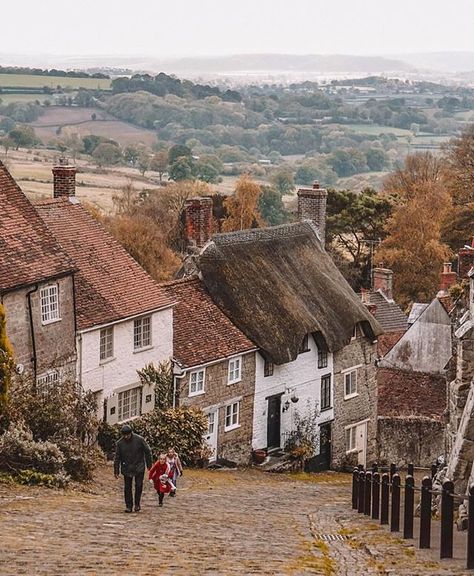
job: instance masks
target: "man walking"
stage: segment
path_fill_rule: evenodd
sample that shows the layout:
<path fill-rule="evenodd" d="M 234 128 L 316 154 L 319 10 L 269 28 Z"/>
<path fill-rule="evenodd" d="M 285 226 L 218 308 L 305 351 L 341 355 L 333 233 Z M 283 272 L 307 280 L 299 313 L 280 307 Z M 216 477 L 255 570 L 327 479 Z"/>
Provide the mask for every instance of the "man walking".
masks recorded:
<path fill-rule="evenodd" d="M 124 493 L 126 508 L 125 512 L 131 513 L 134 508 L 136 513 L 140 511 L 140 502 L 143 488 L 143 484 L 145 469 L 145 464 L 149 470 L 152 465 L 152 456 L 151 449 L 143 438 L 137 434 L 133 433 L 132 428 L 128 425 L 124 425 L 121 430 L 122 438 L 117 442 L 114 463 L 114 475 L 118 480 L 120 471 L 124 477 Z M 135 497 L 133 501 L 132 488 L 133 479 L 135 479 Z"/>

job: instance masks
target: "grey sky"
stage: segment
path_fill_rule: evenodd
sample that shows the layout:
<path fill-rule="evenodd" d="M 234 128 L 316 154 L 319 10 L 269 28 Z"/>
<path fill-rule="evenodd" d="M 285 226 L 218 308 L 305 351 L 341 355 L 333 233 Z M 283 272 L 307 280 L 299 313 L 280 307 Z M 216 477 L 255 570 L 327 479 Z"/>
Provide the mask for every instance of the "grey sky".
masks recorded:
<path fill-rule="evenodd" d="M 189 55 L 212 55 L 241 53 L 364 54 L 368 55 L 451 50 L 473 50 L 474 0 L 336 0 L 128 0 L 15 0 L 0 0 L 0 53 L 76 55 L 146 55 L 158 57 Z"/>

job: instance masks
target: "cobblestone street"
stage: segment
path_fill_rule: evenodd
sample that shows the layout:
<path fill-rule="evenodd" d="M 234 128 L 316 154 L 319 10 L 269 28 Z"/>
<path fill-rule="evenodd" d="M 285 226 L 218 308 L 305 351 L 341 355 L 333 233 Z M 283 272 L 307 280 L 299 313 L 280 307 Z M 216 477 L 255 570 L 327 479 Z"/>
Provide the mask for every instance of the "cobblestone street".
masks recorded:
<path fill-rule="evenodd" d="M 110 466 L 99 470 L 96 481 L 85 491 L 67 491 L 0 485 L 0 525 L 3 529 L 0 553 L 0 572 L 2 576 L 33 575 L 171 575 L 297 575 L 316 574 L 342 576 L 381 574 L 406 575 L 463 575 L 462 561 L 437 562 L 434 553 L 415 549 L 412 541 L 405 542 L 393 536 L 374 522 L 350 511 L 350 476 L 337 474 L 283 476 L 257 471 L 231 471 L 185 470 L 176 499 L 166 497 L 164 508 L 159 508 L 152 485 L 146 484 L 141 513 L 125 514 L 122 498 L 122 480 L 114 481 Z M 336 539 L 326 542 L 327 535 L 331 535 Z"/>

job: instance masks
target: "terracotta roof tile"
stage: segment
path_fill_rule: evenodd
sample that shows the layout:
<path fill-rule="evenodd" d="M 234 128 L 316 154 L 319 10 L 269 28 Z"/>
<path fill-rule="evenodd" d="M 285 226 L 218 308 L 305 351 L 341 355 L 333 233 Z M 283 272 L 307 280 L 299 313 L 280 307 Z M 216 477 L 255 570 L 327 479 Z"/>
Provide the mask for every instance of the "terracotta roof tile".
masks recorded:
<path fill-rule="evenodd" d="M 74 199 L 59 198 L 37 203 L 36 209 L 79 270 L 76 276 L 76 310 L 78 329 L 84 329 L 152 311 L 172 305 L 170 301 L 163 290 L 157 284 L 106 230 Z"/>
<path fill-rule="evenodd" d="M 161 284 L 170 299 L 177 302 L 174 311 L 174 335 L 173 342 L 175 359 L 181 364 L 186 367 L 196 366 L 248 351 L 257 347 L 232 323 L 212 300 L 202 282 L 196 278 L 182 280 Z"/>
<path fill-rule="evenodd" d="M 33 206 L 16 183 L 2 162 L 0 162 L 0 293 L 25 285 L 30 285 L 54 277 L 73 272 L 74 266 L 46 226 Z"/>

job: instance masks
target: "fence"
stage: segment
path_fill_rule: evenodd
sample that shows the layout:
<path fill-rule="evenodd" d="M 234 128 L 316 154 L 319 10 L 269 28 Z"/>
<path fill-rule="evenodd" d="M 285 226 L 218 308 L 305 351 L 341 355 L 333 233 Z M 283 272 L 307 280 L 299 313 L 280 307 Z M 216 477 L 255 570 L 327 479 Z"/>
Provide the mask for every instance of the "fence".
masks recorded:
<path fill-rule="evenodd" d="M 419 488 L 415 484 L 413 465 L 409 464 L 404 483 L 394 464 L 391 463 L 389 472 L 380 473 L 375 464 L 369 472 L 359 467 L 353 471 L 352 492 L 352 508 L 375 520 L 379 520 L 381 525 L 389 525 L 392 532 L 400 532 L 402 491 L 404 491 L 403 506 L 403 539 L 414 539 L 415 493 L 420 493 L 419 547 L 425 549 L 431 547 L 431 529 L 433 496 L 439 496 L 441 504 L 440 547 L 440 558 L 453 558 L 454 502 L 468 500 L 468 526 L 466 560 L 466 569 L 474 569 L 474 485 L 470 486 L 468 495 L 455 494 L 453 481 L 445 480 L 441 490 L 432 490 L 432 480 L 437 470 L 436 464 L 432 468 L 432 475 L 424 477 Z"/>

